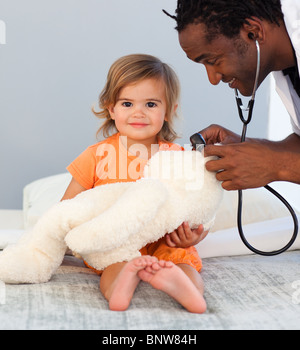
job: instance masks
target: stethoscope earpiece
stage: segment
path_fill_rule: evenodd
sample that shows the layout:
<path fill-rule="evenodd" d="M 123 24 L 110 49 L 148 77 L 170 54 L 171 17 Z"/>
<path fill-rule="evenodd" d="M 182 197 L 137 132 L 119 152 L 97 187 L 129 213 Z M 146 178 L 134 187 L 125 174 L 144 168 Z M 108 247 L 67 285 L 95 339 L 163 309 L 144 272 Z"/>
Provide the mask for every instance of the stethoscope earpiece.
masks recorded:
<path fill-rule="evenodd" d="M 248 35 L 248 37 L 250 40 L 254 40 L 255 39 L 254 34 L 255 33 L 250 32 Z"/>

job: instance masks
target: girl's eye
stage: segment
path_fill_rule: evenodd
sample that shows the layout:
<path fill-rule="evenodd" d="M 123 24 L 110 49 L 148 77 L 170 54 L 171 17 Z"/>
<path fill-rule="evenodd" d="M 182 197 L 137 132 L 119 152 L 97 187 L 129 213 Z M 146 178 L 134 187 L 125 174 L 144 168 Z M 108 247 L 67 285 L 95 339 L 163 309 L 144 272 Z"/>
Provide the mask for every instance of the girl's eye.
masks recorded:
<path fill-rule="evenodd" d="M 148 102 L 147 105 L 148 107 L 152 108 L 156 106 L 156 103 L 152 102 Z"/>
<path fill-rule="evenodd" d="M 132 103 L 130 102 L 124 102 L 123 101 L 122 106 L 127 107 L 131 107 L 132 105 Z"/>

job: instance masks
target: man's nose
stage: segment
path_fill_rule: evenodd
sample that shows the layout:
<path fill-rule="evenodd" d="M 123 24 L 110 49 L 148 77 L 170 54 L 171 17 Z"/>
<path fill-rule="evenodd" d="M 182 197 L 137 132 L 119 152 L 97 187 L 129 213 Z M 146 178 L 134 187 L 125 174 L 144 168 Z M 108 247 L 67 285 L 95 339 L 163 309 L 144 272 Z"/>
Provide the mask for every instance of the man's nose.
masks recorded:
<path fill-rule="evenodd" d="M 214 67 L 208 66 L 207 65 L 205 66 L 207 73 L 207 75 L 209 80 L 212 85 L 218 85 L 222 79 L 222 74 L 217 72 Z"/>

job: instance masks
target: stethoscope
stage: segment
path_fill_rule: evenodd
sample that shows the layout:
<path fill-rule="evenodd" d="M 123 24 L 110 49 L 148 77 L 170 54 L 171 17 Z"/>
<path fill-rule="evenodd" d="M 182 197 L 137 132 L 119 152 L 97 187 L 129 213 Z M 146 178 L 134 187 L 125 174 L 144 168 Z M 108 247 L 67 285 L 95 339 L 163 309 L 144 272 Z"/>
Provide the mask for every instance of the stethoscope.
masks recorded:
<path fill-rule="evenodd" d="M 289 242 L 285 246 L 280 249 L 273 251 L 267 252 L 259 250 L 255 248 L 249 243 L 244 234 L 242 226 L 242 190 L 238 190 L 238 201 L 237 224 L 240 237 L 242 241 L 249 250 L 257 254 L 265 256 L 272 256 L 280 254 L 284 252 L 291 247 L 296 239 L 298 232 L 298 220 L 296 215 L 293 209 L 289 203 L 276 191 L 268 185 L 263 187 L 274 195 L 286 206 L 290 213 L 293 219 L 294 225 L 294 229 L 293 234 Z M 256 74 L 253 91 L 252 95 L 247 107 L 244 107 L 241 99 L 238 94 L 238 90 L 235 88 L 235 95 L 239 116 L 243 124 L 243 128 L 241 138 L 241 142 L 244 142 L 246 137 L 247 127 L 250 122 L 252 118 L 254 105 L 255 101 L 255 97 L 258 85 L 258 81 L 260 70 L 260 45 L 256 39 L 257 59 L 257 63 Z M 193 148 L 201 152 L 206 143 L 204 139 L 200 133 L 197 133 L 193 135 L 190 138 Z M 248 112 L 247 116 L 245 119 L 243 113 Z"/>

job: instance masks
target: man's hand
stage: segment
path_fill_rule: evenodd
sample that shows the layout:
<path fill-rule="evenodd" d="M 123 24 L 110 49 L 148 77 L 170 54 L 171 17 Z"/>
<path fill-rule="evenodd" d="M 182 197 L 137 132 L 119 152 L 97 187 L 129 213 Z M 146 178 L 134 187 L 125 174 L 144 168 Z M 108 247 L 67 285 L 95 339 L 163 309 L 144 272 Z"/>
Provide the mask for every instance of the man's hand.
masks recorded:
<path fill-rule="evenodd" d="M 293 133 L 284 140 L 276 142 L 262 139 L 257 139 L 247 138 L 245 142 L 241 143 L 238 135 L 218 125 L 212 125 L 200 132 L 207 144 L 205 148 L 205 156 L 215 156 L 219 158 L 208 161 L 206 165 L 207 170 L 216 172 L 216 178 L 222 182 L 222 187 L 226 190 L 238 190 L 262 187 L 274 181 L 288 181 L 296 183 L 300 183 L 300 137 Z M 214 145 L 219 142 L 222 145 Z"/>
<path fill-rule="evenodd" d="M 222 187 L 226 190 L 234 190 L 256 188 L 264 186 L 278 178 L 278 174 L 280 163 L 280 154 L 267 145 L 254 142 L 242 142 L 244 143 L 239 143 L 217 146 L 207 146 L 205 150 L 205 156 L 217 156 L 219 159 L 208 161 L 206 164 L 206 170 L 217 172 L 216 179 L 222 182 Z"/>
<path fill-rule="evenodd" d="M 239 143 L 241 139 L 241 137 L 240 136 L 225 128 L 221 126 L 214 124 L 198 132 L 203 136 L 205 140 L 207 145 L 212 145 L 218 143 L 224 144 Z"/>

